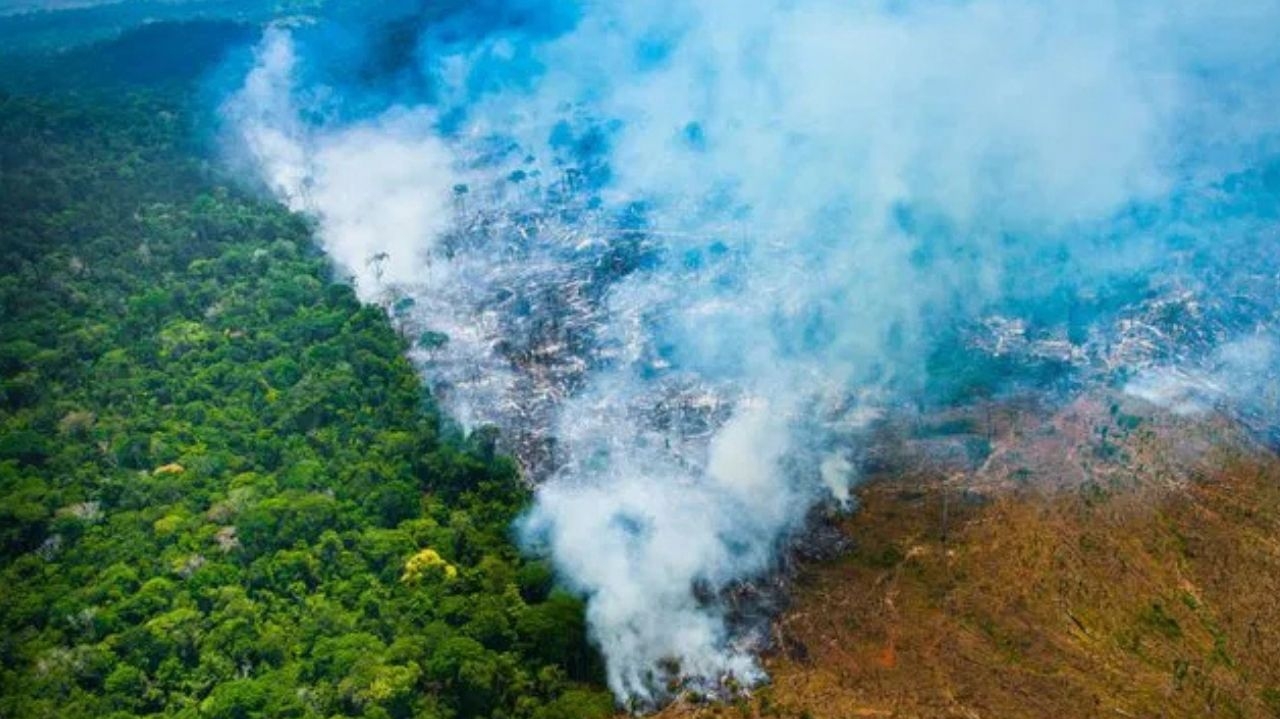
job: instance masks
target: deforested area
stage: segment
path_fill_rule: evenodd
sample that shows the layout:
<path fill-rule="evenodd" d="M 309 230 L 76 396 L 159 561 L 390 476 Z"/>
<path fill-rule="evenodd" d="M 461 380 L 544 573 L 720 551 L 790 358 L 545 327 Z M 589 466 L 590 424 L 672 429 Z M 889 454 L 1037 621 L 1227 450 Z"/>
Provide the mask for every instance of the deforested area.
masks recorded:
<path fill-rule="evenodd" d="M 337 717 L 546 719 L 619 715 L 837 717 L 1271 717 L 1280 712 L 1277 618 L 1277 450 L 1280 445 L 1280 2 L 956 0 L 777 0 L 177 1 L 11 0 L 0 10 L 0 716 Z"/>

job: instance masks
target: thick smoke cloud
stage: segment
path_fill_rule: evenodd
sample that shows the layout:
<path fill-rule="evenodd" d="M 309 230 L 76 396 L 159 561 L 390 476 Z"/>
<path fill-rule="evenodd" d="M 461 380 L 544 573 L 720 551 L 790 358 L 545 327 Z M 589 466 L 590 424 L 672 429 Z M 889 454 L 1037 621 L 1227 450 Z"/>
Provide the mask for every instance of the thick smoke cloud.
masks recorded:
<path fill-rule="evenodd" d="M 238 117 L 246 148 L 258 162 L 264 180 L 292 209 L 314 213 L 324 229 L 319 238 L 337 263 L 354 274 L 359 286 L 366 288 L 382 279 L 392 283 L 415 281 L 424 267 L 436 241 L 449 226 L 452 151 L 433 135 L 432 116 L 425 111 L 393 111 L 370 121 L 319 132 L 305 125 L 294 96 L 294 76 L 298 63 L 295 49 L 285 33 L 270 32 L 258 57 L 259 65 L 248 74 L 243 90 L 228 108 Z"/>
<path fill-rule="evenodd" d="M 815 504 L 849 501 L 860 432 L 890 404 L 931 391 L 928 363 L 961 329 L 991 318 L 1023 317 L 1051 341 L 1010 334 L 999 346 L 1070 348 L 1062 354 L 1079 376 L 1110 382 L 1123 375 L 1136 396 L 1163 397 L 1146 370 L 1185 361 L 1273 376 L 1277 357 L 1258 336 L 1276 320 L 1276 103 L 1280 98 L 1280 2 L 1244 0 L 1225 9 L 1194 0 L 1109 2 L 725 0 L 545 4 L 527 1 L 477 3 L 452 11 L 391 4 L 314 25 L 273 29 L 225 111 L 267 188 L 318 220 L 322 243 L 368 301 L 384 302 L 406 327 L 429 331 L 414 353 L 450 405 L 471 425 L 491 422 L 542 447 L 522 456 L 542 484 L 520 531 L 530 545 L 549 552 L 564 580 L 587 597 L 590 626 L 607 659 L 610 684 L 622 700 L 658 701 L 674 677 L 706 685 L 759 679 L 749 639 L 730 630 L 719 598 L 728 587 L 767 571 Z M 1174 291 L 1204 297 L 1197 321 L 1213 330 L 1130 342 L 1145 307 Z M 1261 292 L 1244 308 L 1227 288 Z M 1025 327 L 1001 318 L 983 326 Z"/>

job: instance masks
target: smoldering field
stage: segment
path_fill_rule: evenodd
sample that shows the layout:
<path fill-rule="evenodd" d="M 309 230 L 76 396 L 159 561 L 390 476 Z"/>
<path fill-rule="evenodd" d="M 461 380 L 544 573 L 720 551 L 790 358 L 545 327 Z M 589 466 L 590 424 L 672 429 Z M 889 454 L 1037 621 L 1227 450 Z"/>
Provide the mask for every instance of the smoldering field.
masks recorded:
<path fill-rule="evenodd" d="M 280 199 L 317 220 L 320 241 L 366 300 L 382 303 L 416 342 L 412 353 L 439 397 L 468 428 L 494 425 L 538 486 L 536 505 L 517 528 L 531 550 L 548 552 L 564 582 L 588 598 L 588 618 L 618 698 L 644 706 L 682 685 L 713 688 L 759 681 L 753 636 L 729 630 L 721 597 L 736 584 L 768 572 L 815 505 L 849 505 L 866 434 L 884 413 L 938 406 L 1016 389 L 1064 396 L 1103 383 L 1179 412 L 1228 412 L 1275 439 L 1280 243 L 1277 238 L 1280 2 L 1245 0 L 1225 8 L 1209 2 L 839 2 L 824 0 L 558 2 L 489 0 L 452 8 L 408 2 L 347 6 L 319 19 L 271 28 L 224 107 L 232 149 Z"/>

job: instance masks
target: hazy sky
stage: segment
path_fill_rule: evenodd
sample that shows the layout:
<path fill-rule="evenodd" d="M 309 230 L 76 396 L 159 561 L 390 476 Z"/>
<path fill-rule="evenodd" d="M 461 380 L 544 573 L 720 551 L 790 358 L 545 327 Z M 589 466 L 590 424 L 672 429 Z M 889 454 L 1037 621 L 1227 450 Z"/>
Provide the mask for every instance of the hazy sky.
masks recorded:
<path fill-rule="evenodd" d="M 112 4 L 121 4 L 128 0 L 0 0 L 0 14 L 14 14 L 42 10 L 62 10 Z M 198 2 L 202 0 L 188 0 Z"/>
<path fill-rule="evenodd" d="M 0 0 L 0 15 L 11 15 L 43 10 L 51 11 L 76 9 L 108 5 L 134 5 L 138 6 L 211 4 L 220 0 Z"/>

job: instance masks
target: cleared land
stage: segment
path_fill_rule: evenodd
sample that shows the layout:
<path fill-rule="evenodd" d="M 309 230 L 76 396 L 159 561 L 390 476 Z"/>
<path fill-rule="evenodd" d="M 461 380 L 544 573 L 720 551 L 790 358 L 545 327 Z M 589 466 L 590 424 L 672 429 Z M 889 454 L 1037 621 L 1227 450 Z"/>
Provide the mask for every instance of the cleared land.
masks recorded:
<path fill-rule="evenodd" d="M 691 698 L 668 709 L 662 717 L 761 716 L 828 718 L 881 717 L 1280 717 L 1280 461 L 1220 419 L 1155 415 L 1116 397 L 1094 397 L 1051 411 L 1009 404 L 966 410 L 928 427 L 898 427 L 884 442 L 892 472 L 872 478 L 859 493 L 863 508 L 842 522 L 858 548 L 835 562 L 806 566 L 800 571 L 791 608 L 776 624 L 776 652 L 766 660 L 773 683 L 735 705 L 701 705 Z M 981 456 L 967 467 L 944 449 L 947 444 L 980 445 Z"/>

